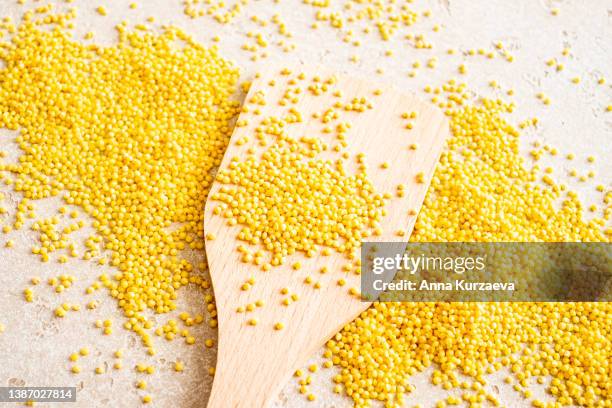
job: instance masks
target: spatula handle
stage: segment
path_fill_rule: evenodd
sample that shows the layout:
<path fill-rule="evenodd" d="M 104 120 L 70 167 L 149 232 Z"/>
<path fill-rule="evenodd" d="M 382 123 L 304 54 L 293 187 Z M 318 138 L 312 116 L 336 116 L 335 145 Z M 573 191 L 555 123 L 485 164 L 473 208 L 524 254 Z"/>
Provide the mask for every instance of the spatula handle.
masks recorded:
<path fill-rule="evenodd" d="M 243 314 L 227 313 L 232 299 L 228 297 L 218 299 L 218 307 L 225 318 L 219 320 L 219 332 L 217 364 L 208 408 L 266 408 L 276 399 L 279 392 L 295 370 L 306 363 L 307 359 L 346 324 L 369 306 L 368 302 L 346 296 L 341 303 L 337 301 L 337 292 L 332 289 L 320 290 L 302 298 L 288 309 L 274 308 L 270 307 L 266 314 L 261 314 L 258 326 L 245 325 Z M 273 321 L 280 321 L 284 318 L 289 324 L 281 331 L 273 330 Z M 277 279 L 284 277 L 288 279 L 295 271 L 278 270 Z M 227 287 L 225 293 L 231 293 Z"/>
<path fill-rule="evenodd" d="M 292 364 L 272 350 L 275 347 L 259 347 L 248 340 L 247 336 L 243 336 L 243 345 L 237 348 L 234 339 L 229 340 L 234 349 L 225 352 L 224 341 L 220 339 L 218 359 L 212 390 L 207 408 L 266 408 L 276 396 L 289 375 Z M 236 333 L 236 337 L 240 337 L 240 333 Z"/>

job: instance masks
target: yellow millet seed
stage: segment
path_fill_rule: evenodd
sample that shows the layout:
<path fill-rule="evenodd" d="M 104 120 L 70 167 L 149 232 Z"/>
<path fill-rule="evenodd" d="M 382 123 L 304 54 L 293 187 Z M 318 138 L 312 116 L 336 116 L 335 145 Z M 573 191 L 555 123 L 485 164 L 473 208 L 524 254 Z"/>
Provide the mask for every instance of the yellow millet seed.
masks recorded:
<path fill-rule="evenodd" d="M 31 288 L 26 288 L 23 293 L 24 293 L 24 297 L 27 302 L 32 302 L 33 300 L 33 296 L 34 296 L 33 292 Z"/>

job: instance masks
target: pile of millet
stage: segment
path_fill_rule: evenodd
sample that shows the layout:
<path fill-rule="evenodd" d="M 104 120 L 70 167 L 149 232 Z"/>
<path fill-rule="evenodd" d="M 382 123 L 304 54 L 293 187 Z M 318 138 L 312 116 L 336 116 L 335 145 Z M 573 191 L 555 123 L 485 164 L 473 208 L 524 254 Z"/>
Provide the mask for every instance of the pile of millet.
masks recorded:
<path fill-rule="evenodd" d="M 4 233 L 28 227 L 39 233 L 39 243 L 31 249 L 44 262 L 64 262 L 76 256 L 117 267 L 112 278 L 102 274 L 91 288 L 107 287 L 128 319 L 126 326 L 140 335 L 145 346 L 152 348 L 151 324 L 142 312 L 146 310 L 163 313 L 175 310 L 179 288 L 189 284 L 207 288 L 211 285 L 202 273 L 206 265 L 194 265 L 179 255 L 182 250 L 203 250 L 203 206 L 213 179 L 211 171 L 219 165 L 232 131 L 231 121 L 239 111 L 239 104 L 233 97 L 239 75 L 237 68 L 219 56 L 215 48 L 206 49 L 178 29 L 168 27 L 160 34 L 131 31 L 123 24 L 118 26 L 119 42 L 111 46 L 86 45 L 74 40 L 68 27 L 75 15 L 74 11 L 62 14 L 39 14 L 27 12 L 18 27 L 7 20 L 2 28 L 11 38 L 0 45 L 0 59 L 7 65 L 0 72 L 0 126 L 17 131 L 16 140 L 22 153 L 16 163 L 0 162 L 1 178 L 23 197 L 13 220 L 5 220 Z M 86 241 L 86 252 L 79 252 L 70 234 L 83 226 L 56 228 L 60 220 L 73 213 L 67 208 L 79 208 L 88 214 L 96 233 Z M 64 205 L 52 219 L 29 219 L 33 201 L 53 196 L 61 197 Z M 215 315 L 209 324 L 216 326 Z"/>
<path fill-rule="evenodd" d="M 401 406 L 404 392 L 411 392 L 410 377 L 434 364 L 432 383 L 448 390 L 460 387 L 463 403 L 471 407 L 483 406 L 484 400 L 496 407 L 500 404 L 496 397 L 486 391 L 487 375 L 505 367 L 511 370 L 514 389 L 533 407 L 557 407 L 569 405 L 592 407 L 609 407 L 612 401 L 612 303 L 400 303 L 376 303 L 328 342 L 327 348 L 340 372 L 333 379 L 354 401 L 356 406 L 368 406 L 373 399 L 383 401 L 390 407 Z M 538 173 L 530 170 L 519 153 L 519 131 L 504 118 L 514 107 L 497 99 L 472 103 L 463 85 L 451 81 L 440 88 L 449 98 L 450 105 L 445 113 L 450 117 L 452 135 L 439 163 L 410 240 L 414 242 L 444 242 L 563 241 L 610 242 L 611 230 L 603 228 L 611 213 L 587 221 L 582 218 L 582 207 L 574 192 L 556 184 L 543 188 L 538 182 Z M 529 385 L 543 384 L 555 400 L 544 402 L 533 398 Z M 609 210 L 611 201 L 607 194 L 604 199 Z M 441 400 L 439 406 L 456 405 Z"/>
<path fill-rule="evenodd" d="M 141 313 L 147 308 L 162 313 L 174 310 L 179 288 L 190 283 L 207 287 L 206 280 L 193 272 L 198 268 L 179 256 L 183 249 L 203 250 L 202 210 L 213 178 L 210 171 L 218 166 L 232 131 L 231 121 L 240 109 L 232 97 L 239 77 L 236 68 L 219 56 L 215 49 L 206 49 L 173 27 L 157 34 L 130 31 L 126 26 L 119 26 L 120 44 L 108 47 L 81 44 L 70 37 L 68 28 L 75 13 L 40 16 L 29 12 L 18 26 L 5 19 L 0 28 L 9 41 L 0 44 L 0 58 L 6 65 L 0 71 L 0 126 L 17 131 L 16 141 L 23 152 L 17 163 L 0 162 L 1 179 L 25 197 L 14 218 L 2 227 L 5 234 L 27 226 L 34 200 L 56 196 L 88 213 L 97 232 L 90 242 L 102 243 L 101 249 L 87 252 L 101 264 L 107 253 L 118 274 L 101 280 L 129 318 L 130 328 L 140 334 L 145 345 L 151 348 L 150 325 Z M 334 337 L 327 345 L 329 358 L 339 370 L 334 382 L 361 407 L 377 399 L 392 407 L 401 404 L 404 393 L 411 391 L 410 376 L 435 363 L 432 383 L 448 389 L 462 388 L 462 400 L 470 406 L 497 405 L 496 398 L 485 391 L 486 375 L 504 366 L 512 370 L 515 389 L 535 407 L 554 407 L 572 404 L 591 407 L 612 407 L 612 306 L 607 303 L 509 303 L 495 304 L 473 303 L 377 303 Z M 544 187 L 519 154 L 520 131 L 504 118 L 514 107 L 497 100 L 471 101 L 463 86 L 450 81 L 438 91 L 449 96 L 445 111 L 451 120 L 452 137 L 441 159 L 411 241 L 610 241 L 611 231 L 603 228 L 610 215 L 611 195 L 606 194 L 604 217 L 585 221 L 576 194 L 546 178 Z M 40 221 L 46 237 L 35 249 L 42 261 L 60 261 L 73 255 L 69 231 L 53 231 L 53 222 Z M 555 402 L 533 401 L 528 387 L 535 382 L 546 385 Z M 456 405 L 456 400 L 440 401 L 439 406 Z M 183 49 L 173 46 L 176 40 L 186 41 Z M 338 25 L 332 17 L 320 19 Z M 170 233 L 169 226 L 182 225 Z"/>
<path fill-rule="evenodd" d="M 237 223 L 242 227 L 237 238 L 250 244 L 263 248 L 272 255 L 261 267 L 265 270 L 283 264 L 286 257 L 299 252 L 311 257 L 321 252 L 323 246 L 327 255 L 332 249 L 353 260 L 361 242 L 369 234 L 373 235 L 384 215 L 385 200 L 382 194 L 376 192 L 364 169 L 354 175 L 348 174 L 343 161 L 322 160 L 316 156 L 325 149 L 320 139 L 315 139 L 310 143 L 304 143 L 290 137 L 284 137 L 277 141 L 257 159 L 255 155 L 250 155 L 243 161 L 233 160 L 229 168 L 219 172 L 217 180 L 225 185 L 210 198 L 222 203 L 217 212 L 228 218 L 229 225 Z"/>

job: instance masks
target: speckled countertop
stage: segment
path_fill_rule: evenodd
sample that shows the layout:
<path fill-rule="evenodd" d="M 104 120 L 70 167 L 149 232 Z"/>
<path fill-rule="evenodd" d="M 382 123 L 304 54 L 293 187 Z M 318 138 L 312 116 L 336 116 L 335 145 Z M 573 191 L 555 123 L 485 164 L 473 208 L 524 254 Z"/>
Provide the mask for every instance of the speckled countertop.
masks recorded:
<path fill-rule="evenodd" d="M 73 5 L 78 9 L 76 33 L 95 32 L 97 42 L 110 43 L 116 39 L 113 25 L 126 18 L 135 23 L 154 15 L 157 23 L 174 23 L 205 44 L 212 44 L 212 36 L 219 35 L 221 54 L 242 67 L 243 80 L 250 78 L 263 63 L 321 63 L 340 71 L 370 77 L 418 94 L 426 86 L 457 75 L 457 65 L 465 60 L 469 70 L 464 77 L 474 91 L 485 96 L 493 96 L 512 87 L 515 91 L 517 121 L 537 114 L 541 125 L 527 133 L 525 141 L 539 140 L 554 145 L 561 152 L 575 152 L 578 159 L 571 165 L 580 171 L 588 154 L 601 158 L 589 167 L 599 175 L 598 180 L 609 188 L 612 171 L 612 113 L 605 113 L 605 107 L 612 102 L 610 85 L 597 86 L 597 79 L 604 76 L 612 83 L 612 4 L 605 0 L 552 1 L 548 0 L 462 0 L 414 1 L 415 10 L 432 10 L 432 17 L 414 26 L 414 32 L 426 32 L 436 46 L 430 51 L 416 50 L 398 39 L 385 43 L 377 39 L 357 48 L 342 42 L 339 34 L 327 28 L 311 31 L 314 10 L 298 0 L 251 0 L 241 15 L 229 25 L 221 25 L 207 17 L 192 20 L 186 17 L 180 0 L 140 0 L 137 10 L 129 10 L 129 1 L 109 0 L 76 0 Z M 6 329 L 0 336 L 0 386 L 11 385 L 48 386 L 75 385 L 78 389 L 78 402 L 69 406 L 82 407 L 139 406 L 142 393 L 133 386 L 139 375 L 132 369 L 137 362 L 150 361 L 158 367 L 156 374 L 147 377 L 154 407 L 203 407 L 211 385 L 208 367 L 213 366 L 216 358 L 214 349 L 185 346 L 183 342 L 160 342 L 157 356 L 148 357 L 133 333 L 119 329 L 111 336 L 104 336 L 93 326 L 96 319 L 112 318 L 117 328 L 123 321 L 114 301 L 101 291 L 92 296 L 101 304 L 95 311 L 81 311 L 63 319 L 52 318 L 52 311 L 60 302 L 83 303 L 81 294 L 93 278 L 103 273 L 113 273 L 112 268 L 74 259 L 66 264 L 43 264 L 29 253 L 35 237 L 26 230 L 10 234 L 16 248 L 4 249 L 5 236 L 0 236 L 0 322 Z M 246 41 L 246 33 L 256 27 L 248 18 L 253 15 L 268 19 L 277 12 L 294 34 L 295 51 L 285 54 L 278 46 L 270 46 L 268 58 L 254 63 L 240 47 Z M 289 380 L 274 406 L 279 407 L 351 407 L 351 400 L 332 393 L 331 378 L 334 370 L 323 370 L 315 375 L 311 389 L 318 397 L 317 402 L 309 402 L 299 393 L 296 380 Z M 31 277 L 46 278 L 67 272 L 78 277 L 74 287 L 59 296 L 45 284 L 37 288 L 35 302 L 25 303 L 22 292 Z M 447 58 L 446 49 L 490 48 L 496 41 L 502 41 L 515 58 L 515 63 L 463 56 Z M 441 389 L 429 386 L 427 372 L 413 378 L 417 391 L 407 397 L 407 407 L 419 403 L 427 407 L 446 395 Z M 489 385 L 508 407 L 528 406 L 503 382 L 504 372 L 498 372 Z M 196 313 L 203 310 L 202 294 L 185 288 L 178 308 Z M 86 345 L 92 353 L 80 361 L 83 371 L 78 377 L 70 373 L 69 355 Z M 579 191 L 582 201 L 589 203 L 597 198 L 592 182 L 580 184 L 568 179 L 569 186 Z M 558 73 L 546 66 L 545 60 L 559 56 L 565 46 L 571 50 L 565 61 L 565 71 Z M 0 0 L 0 16 L 11 15 L 17 19 L 22 9 L 15 0 Z M 417 77 L 408 77 L 412 62 L 419 60 L 423 65 L 434 56 L 438 58 L 437 69 L 420 68 Z M 0 130 L 0 147 L 16 157 L 17 151 L 8 132 Z M 43 216 L 60 206 L 58 201 L 46 200 L 38 204 L 38 213 Z M 123 370 L 112 370 L 112 351 L 124 349 Z M 569 163 L 550 162 L 561 180 L 569 170 Z M 214 330 L 202 325 L 193 330 L 198 337 L 216 337 Z M 542 89 L 553 102 L 546 108 L 534 95 Z M 17 197 L 5 186 L 0 186 L 9 203 L 16 204 Z M 92 370 L 99 365 L 108 366 L 109 374 L 96 376 Z M 173 361 L 185 361 L 184 373 L 173 372 Z M 102 18 L 93 9 L 104 4 L 110 13 Z M 395 58 L 383 58 L 386 49 L 394 49 Z M 497 80 L 501 89 L 493 89 L 487 84 L 492 80 Z M 573 84 L 570 79 L 575 76 L 583 78 L 580 84 Z M 359 55 L 359 62 L 349 62 L 352 55 Z M 559 8 L 559 16 L 551 15 L 552 8 Z M 431 32 L 436 23 L 442 28 L 439 32 Z M 272 29 L 267 29 L 271 38 L 276 41 Z M 542 390 L 535 390 L 534 395 L 544 395 Z M 312 361 L 322 361 L 318 355 Z M 157 318 L 165 322 L 167 316 Z"/>

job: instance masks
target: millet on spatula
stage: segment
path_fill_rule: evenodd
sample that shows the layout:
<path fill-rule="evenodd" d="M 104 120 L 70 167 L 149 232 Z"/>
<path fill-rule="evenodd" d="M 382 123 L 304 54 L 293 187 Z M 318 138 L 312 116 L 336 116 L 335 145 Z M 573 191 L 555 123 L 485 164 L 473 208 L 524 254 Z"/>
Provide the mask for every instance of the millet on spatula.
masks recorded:
<path fill-rule="evenodd" d="M 217 306 L 219 329 L 218 357 L 208 408 L 264 407 L 270 404 L 292 373 L 303 365 L 311 355 L 344 326 L 371 305 L 359 297 L 359 245 L 353 248 L 353 259 L 348 255 L 351 245 L 331 249 L 323 245 L 315 245 L 312 251 L 298 251 L 283 257 L 282 265 L 274 265 L 272 253 L 263 245 L 272 241 L 266 232 L 253 240 L 257 225 L 245 229 L 255 213 L 263 217 L 279 217 L 291 207 L 296 218 L 312 216 L 312 211 L 301 214 L 298 205 L 317 207 L 311 200 L 326 200 L 324 190 L 307 196 L 302 203 L 299 187 L 293 190 L 291 176 L 284 184 L 274 177 L 293 173 L 286 168 L 274 168 L 266 173 L 261 165 L 266 158 L 279 158 L 283 151 L 302 155 L 304 162 L 315 161 L 324 168 L 320 173 L 304 167 L 310 178 L 335 176 L 347 177 L 365 170 L 374 192 L 355 192 L 355 200 L 344 200 L 349 208 L 363 196 L 385 195 L 383 215 L 375 226 L 369 225 L 363 235 L 365 241 L 407 241 L 422 203 L 449 130 L 447 121 L 442 112 L 412 96 L 394 89 L 317 68 L 300 67 L 291 69 L 273 69 L 261 75 L 253 81 L 215 182 L 211 188 L 205 211 L 206 253 Z M 274 197 L 254 202 L 249 189 L 265 188 L 265 183 L 275 183 Z M 328 213 L 338 222 L 338 214 L 345 208 L 329 199 Z M 243 186 L 227 175 L 236 170 L 242 171 Z M 285 196 L 295 197 L 294 208 L 282 202 Z M 359 190 L 363 177 L 346 183 Z M 272 222 L 260 220 L 262 225 L 273 229 Z M 272 150 L 280 145 L 285 146 L 270 156 Z M 250 204 L 250 213 L 240 214 Z M 247 180 L 257 173 L 259 180 Z M 264 208 L 271 203 L 279 208 Z M 279 195 L 279 188 L 288 190 Z"/>

